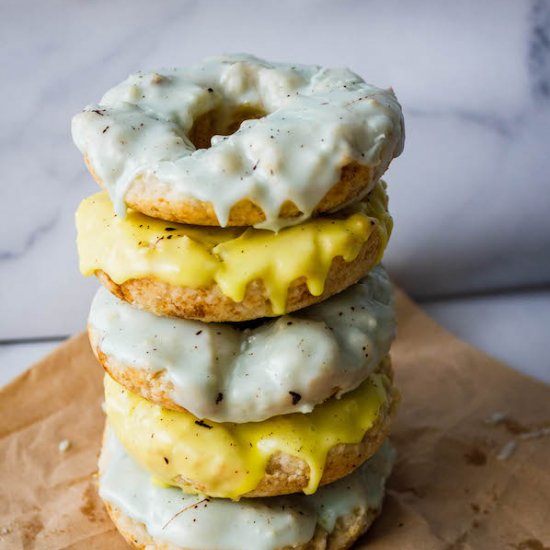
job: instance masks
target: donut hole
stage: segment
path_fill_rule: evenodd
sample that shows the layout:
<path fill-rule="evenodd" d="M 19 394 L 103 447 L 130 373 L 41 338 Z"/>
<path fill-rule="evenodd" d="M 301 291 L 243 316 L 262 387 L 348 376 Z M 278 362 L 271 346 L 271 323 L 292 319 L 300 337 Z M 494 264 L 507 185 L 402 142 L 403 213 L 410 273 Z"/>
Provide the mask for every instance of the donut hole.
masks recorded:
<path fill-rule="evenodd" d="M 236 132 L 244 121 L 262 118 L 267 114 L 260 106 L 247 104 L 233 106 L 221 105 L 197 117 L 192 126 L 188 136 L 196 149 L 206 149 L 210 147 L 212 137 L 216 135 L 227 136 Z"/>

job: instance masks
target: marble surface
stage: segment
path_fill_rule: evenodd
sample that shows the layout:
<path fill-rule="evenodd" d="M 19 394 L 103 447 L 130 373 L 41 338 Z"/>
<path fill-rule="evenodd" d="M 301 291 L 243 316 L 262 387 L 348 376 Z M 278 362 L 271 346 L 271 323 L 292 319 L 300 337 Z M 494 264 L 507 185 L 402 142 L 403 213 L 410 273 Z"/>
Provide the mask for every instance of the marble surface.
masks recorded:
<path fill-rule="evenodd" d="M 550 383 L 550 360 L 547 349 L 550 338 L 550 327 L 548 323 L 548 311 L 550 311 L 550 291 L 508 293 L 497 296 L 484 296 L 430 301 L 422 305 L 423 309 L 438 322 L 459 337 L 512 367 L 540 380 Z M 60 340 L 56 341 L 28 343 L 23 342 L 0 346 L 0 387 L 10 381 L 60 344 Z"/>
<path fill-rule="evenodd" d="M 385 262 L 399 283 L 416 297 L 427 298 L 550 284 L 550 92 L 549 3 L 541 0 L 465 0 L 461 2 L 438 0 L 385 1 L 355 0 L 254 1 L 220 1 L 165 0 L 161 2 L 58 0 L 46 3 L 3 0 L 0 6 L 0 65 L 3 75 L 0 98 L 4 105 L 0 136 L 0 161 L 3 168 L 2 211 L 0 218 L 0 340 L 69 335 L 82 329 L 96 282 L 79 276 L 74 241 L 73 213 L 80 199 L 96 190 L 69 135 L 70 118 L 86 104 L 98 100 L 104 91 L 137 69 L 187 64 L 220 52 L 249 51 L 265 58 L 348 66 L 380 86 L 393 86 L 403 105 L 407 124 L 406 152 L 388 171 L 392 212 L 397 223 Z M 517 338 L 517 349 L 526 348 L 525 338 Z"/>
<path fill-rule="evenodd" d="M 548 344 L 550 340 L 550 325 L 549 321 L 550 303 L 550 291 L 528 291 L 530 292 L 506 293 L 495 295 L 430 301 L 422 304 L 422 308 L 433 318 L 458 337 L 506 364 L 528 375 L 550 383 L 550 358 L 548 352 Z"/>
<path fill-rule="evenodd" d="M 40 360 L 56 348 L 63 340 L 56 340 L 37 342 L 18 342 L 7 344 L 0 344 L 0 388 L 29 368 L 35 363 Z"/>

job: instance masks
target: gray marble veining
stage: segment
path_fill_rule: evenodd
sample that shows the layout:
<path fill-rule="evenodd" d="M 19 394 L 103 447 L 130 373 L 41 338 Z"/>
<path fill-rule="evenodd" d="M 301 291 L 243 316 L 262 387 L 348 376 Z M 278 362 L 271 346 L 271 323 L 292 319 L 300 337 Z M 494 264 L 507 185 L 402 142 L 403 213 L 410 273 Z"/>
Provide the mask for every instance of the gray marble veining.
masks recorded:
<path fill-rule="evenodd" d="M 4 0 L 0 6 L 0 57 L 3 118 L 0 128 L 0 160 L 2 169 L 0 232 L 0 339 L 69 334 L 83 328 L 95 283 L 78 275 L 73 214 L 80 199 L 97 190 L 70 138 L 70 117 L 136 69 L 188 64 L 205 56 L 226 51 L 248 51 L 266 58 L 348 66 L 375 84 L 394 87 L 404 107 L 408 134 L 405 154 L 388 171 L 392 212 L 397 222 L 386 262 L 400 283 L 417 297 L 550 283 L 550 78 L 549 3 L 542 0 L 471 0 L 460 2 L 425 0 L 379 2 L 355 0 L 254 1 L 211 1 L 116 2 L 60 0 L 45 3 Z"/>

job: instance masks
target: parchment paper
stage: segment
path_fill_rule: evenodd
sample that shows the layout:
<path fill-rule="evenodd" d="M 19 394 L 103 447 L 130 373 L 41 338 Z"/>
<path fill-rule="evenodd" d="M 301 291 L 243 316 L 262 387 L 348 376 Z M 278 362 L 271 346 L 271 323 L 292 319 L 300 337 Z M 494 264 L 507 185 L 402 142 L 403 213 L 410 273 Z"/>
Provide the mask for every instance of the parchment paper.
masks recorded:
<path fill-rule="evenodd" d="M 541 428 L 550 427 L 550 388 L 515 372 L 453 337 L 433 322 L 402 293 L 398 294 L 399 335 L 392 352 L 396 377 L 403 399 L 392 437 L 399 454 L 382 515 L 356 548 L 377 550 L 486 549 L 550 550 L 550 437 Z M 104 418 L 102 411 L 102 373 L 91 352 L 85 334 L 73 338 L 0 391 L 0 548 L 84 548 L 117 549 L 127 547 L 109 520 L 96 493 L 94 476 Z M 71 444 L 65 452 L 59 451 L 59 443 L 66 438 Z"/>

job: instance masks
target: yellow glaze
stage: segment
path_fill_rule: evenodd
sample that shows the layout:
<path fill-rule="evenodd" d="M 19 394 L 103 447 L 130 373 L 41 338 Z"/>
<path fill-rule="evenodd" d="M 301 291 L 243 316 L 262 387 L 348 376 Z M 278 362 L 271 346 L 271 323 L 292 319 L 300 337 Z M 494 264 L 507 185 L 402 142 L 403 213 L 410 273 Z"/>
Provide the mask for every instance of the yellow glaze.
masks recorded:
<path fill-rule="evenodd" d="M 289 285 L 298 278 L 305 277 L 309 291 L 316 296 L 322 294 L 327 274 L 334 258 L 340 256 L 347 262 L 354 260 L 373 231 L 379 231 L 381 244 L 379 254 L 381 259 L 393 222 L 387 211 L 387 199 L 384 183 L 379 182 L 366 199 L 347 211 L 328 217 L 311 219 L 299 225 L 283 229 L 279 233 L 251 228 L 219 228 L 192 226 L 157 220 L 131 210 L 124 219 L 115 215 L 107 193 L 98 193 L 82 201 L 77 211 L 76 217 L 81 273 L 92 276 L 97 270 L 104 270 L 118 285 L 128 280 L 150 277 L 175 285 L 194 288 L 207 287 L 216 283 L 224 294 L 236 302 L 242 301 L 249 283 L 257 278 L 264 281 L 275 316 L 285 313 L 286 299 Z"/>
<path fill-rule="evenodd" d="M 199 420 L 189 412 L 171 411 L 131 393 L 108 376 L 105 376 L 106 412 L 110 425 L 129 454 L 155 477 L 156 481 L 180 486 L 187 492 L 201 492 L 210 496 L 237 499 L 255 488 L 263 477 L 270 457 L 279 452 L 300 458 L 309 465 L 310 473 L 309 484 L 303 491 L 309 495 L 316 491 L 323 473 L 328 451 L 337 444 L 358 444 L 377 419 L 380 408 L 387 400 L 385 375 L 375 373 L 355 390 L 338 399 L 333 398 L 318 406 L 309 414 L 296 413 L 273 417 L 262 422 L 238 424 Z"/>

